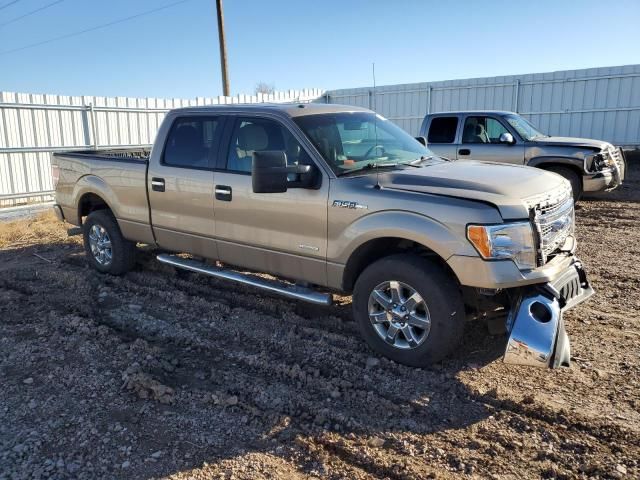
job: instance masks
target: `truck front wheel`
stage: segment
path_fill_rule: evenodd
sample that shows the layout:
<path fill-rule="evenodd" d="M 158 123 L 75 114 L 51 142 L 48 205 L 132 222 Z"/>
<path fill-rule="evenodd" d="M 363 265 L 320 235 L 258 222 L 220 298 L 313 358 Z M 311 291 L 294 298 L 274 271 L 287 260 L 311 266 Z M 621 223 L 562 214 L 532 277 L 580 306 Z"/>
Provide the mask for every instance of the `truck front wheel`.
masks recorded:
<path fill-rule="evenodd" d="M 135 243 L 127 240 L 123 237 L 116 220 L 109 210 L 98 210 L 89 214 L 83 225 L 84 247 L 89 263 L 98 271 L 115 275 L 120 275 L 130 270 L 134 266 L 136 249 Z"/>
<path fill-rule="evenodd" d="M 464 305 L 457 283 L 441 266 L 423 257 L 407 254 L 397 254 L 382 259 L 368 266 L 357 279 L 353 294 L 353 311 L 363 338 L 373 350 L 399 363 L 416 367 L 422 367 L 442 359 L 454 350 L 461 340 L 464 326 Z"/>

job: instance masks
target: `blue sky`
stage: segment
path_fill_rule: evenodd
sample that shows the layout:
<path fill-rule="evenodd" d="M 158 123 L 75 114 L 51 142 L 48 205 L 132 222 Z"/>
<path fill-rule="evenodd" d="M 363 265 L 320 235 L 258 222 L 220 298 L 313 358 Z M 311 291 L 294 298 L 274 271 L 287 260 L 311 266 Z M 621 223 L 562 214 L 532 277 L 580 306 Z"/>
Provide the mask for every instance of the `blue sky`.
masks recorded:
<path fill-rule="evenodd" d="M 226 0 L 224 4 L 232 93 L 251 93 L 259 80 L 274 84 L 278 90 L 318 87 L 328 89 L 371 85 L 371 62 L 376 62 L 377 85 L 524 73 L 640 63 L 639 40 L 640 0 L 582 1 L 492 1 L 314 0 Z M 78 95 L 186 97 L 221 95 L 221 88 L 214 0 L 192 0 L 152 14 L 78 36 L 11 53 L 3 52 L 89 28 L 165 5 L 175 0 L 63 0 L 51 7 L 0 28 L 0 91 Z M 54 0 L 0 0 L 0 25 L 30 11 L 46 5 Z"/>

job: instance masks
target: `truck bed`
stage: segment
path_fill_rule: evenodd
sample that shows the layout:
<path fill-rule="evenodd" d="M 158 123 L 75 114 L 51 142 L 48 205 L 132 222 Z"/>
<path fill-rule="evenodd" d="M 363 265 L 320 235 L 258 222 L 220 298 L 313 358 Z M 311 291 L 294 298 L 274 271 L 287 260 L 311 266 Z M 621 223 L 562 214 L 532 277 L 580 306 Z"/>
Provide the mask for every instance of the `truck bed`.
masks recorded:
<path fill-rule="evenodd" d="M 67 221 L 79 226 L 82 214 L 82 200 L 85 192 L 101 192 L 102 197 L 114 214 L 125 237 L 151 238 L 151 228 L 149 224 L 149 210 L 147 192 L 147 167 L 151 148 L 144 146 L 132 148 L 77 151 L 54 153 L 52 157 L 52 164 L 59 167 L 59 179 L 56 192 L 56 199 L 61 208 Z"/>
<path fill-rule="evenodd" d="M 87 157 L 98 160 L 112 160 L 116 159 L 128 161 L 145 162 L 149 159 L 151 151 L 151 146 L 141 146 L 143 147 L 127 148 L 119 148 L 103 149 L 87 150 L 73 151 L 53 154 L 55 156 L 62 156 L 70 158 L 83 158 Z"/>

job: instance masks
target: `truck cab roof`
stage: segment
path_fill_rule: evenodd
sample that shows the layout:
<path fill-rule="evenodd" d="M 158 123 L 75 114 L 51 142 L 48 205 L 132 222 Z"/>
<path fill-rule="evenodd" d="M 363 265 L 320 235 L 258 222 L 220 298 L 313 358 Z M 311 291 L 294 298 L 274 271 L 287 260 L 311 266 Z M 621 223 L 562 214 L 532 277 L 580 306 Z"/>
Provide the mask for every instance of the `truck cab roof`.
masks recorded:
<path fill-rule="evenodd" d="M 226 112 L 244 112 L 252 114 L 261 113 L 277 113 L 285 115 L 292 118 L 294 117 L 319 114 L 326 114 L 348 112 L 372 112 L 370 110 L 360 107 L 348 105 L 313 103 L 286 104 L 268 103 L 257 103 L 255 104 L 234 104 L 212 105 L 180 108 L 172 111 L 183 115 L 193 113 L 215 113 L 223 111 Z"/>
<path fill-rule="evenodd" d="M 491 110 L 461 110 L 457 111 L 452 111 L 432 113 L 426 116 L 432 117 L 436 116 L 459 115 L 470 115 L 496 115 L 500 116 L 509 115 L 517 115 L 517 113 L 511 111 Z"/>

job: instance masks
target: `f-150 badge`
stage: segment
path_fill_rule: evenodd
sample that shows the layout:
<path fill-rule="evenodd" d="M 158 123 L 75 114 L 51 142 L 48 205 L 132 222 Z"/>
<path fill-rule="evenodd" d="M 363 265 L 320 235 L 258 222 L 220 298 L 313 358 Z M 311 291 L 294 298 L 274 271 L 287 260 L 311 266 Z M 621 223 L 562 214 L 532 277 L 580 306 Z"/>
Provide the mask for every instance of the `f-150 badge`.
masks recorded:
<path fill-rule="evenodd" d="M 368 205 L 363 205 L 353 201 L 338 200 L 334 200 L 332 206 L 335 207 L 354 209 L 368 209 Z"/>

